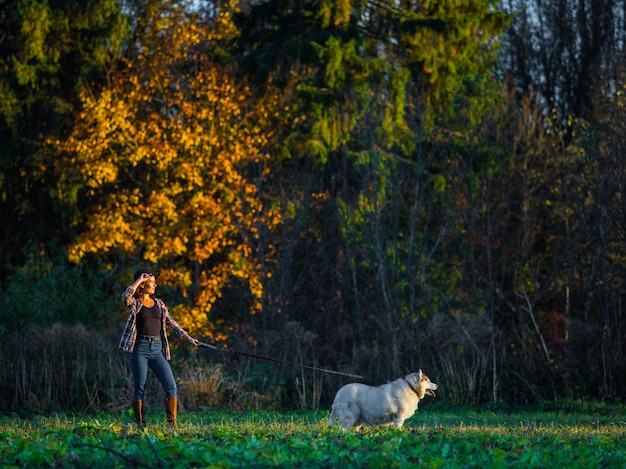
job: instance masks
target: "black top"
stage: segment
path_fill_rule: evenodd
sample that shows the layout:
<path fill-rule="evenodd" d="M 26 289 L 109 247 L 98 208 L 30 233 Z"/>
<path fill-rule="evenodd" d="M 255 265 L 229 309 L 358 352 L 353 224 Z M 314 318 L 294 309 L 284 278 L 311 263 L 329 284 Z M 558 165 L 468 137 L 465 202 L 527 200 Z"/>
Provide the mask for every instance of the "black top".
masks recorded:
<path fill-rule="evenodd" d="M 161 313 L 156 303 L 150 308 L 144 305 L 142 307 L 138 314 L 137 321 L 137 332 L 139 335 L 154 336 L 160 336 L 161 330 Z"/>

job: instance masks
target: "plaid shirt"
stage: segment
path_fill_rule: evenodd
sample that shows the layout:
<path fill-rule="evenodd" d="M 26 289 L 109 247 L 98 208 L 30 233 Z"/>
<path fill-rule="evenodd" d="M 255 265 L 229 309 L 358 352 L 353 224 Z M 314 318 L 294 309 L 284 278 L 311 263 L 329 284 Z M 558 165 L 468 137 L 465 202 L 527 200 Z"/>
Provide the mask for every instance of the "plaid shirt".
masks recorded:
<path fill-rule="evenodd" d="M 132 353 L 134 349 L 137 337 L 136 317 L 143 305 L 140 300 L 134 297 L 134 291 L 129 285 L 122 295 L 122 299 L 124 303 L 128 308 L 129 314 L 119 345 L 122 350 L 127 352 Z M 155 303 L 161 312 L 161 336 L 162 350 L 163 354 L 167 360 L 171 360 L 170 348 L 166 331 L 166 326 L 168 326 L 180 337 L 190 338 L 189 334 L 173 319 L 163 301 L 154 297 Z"/>

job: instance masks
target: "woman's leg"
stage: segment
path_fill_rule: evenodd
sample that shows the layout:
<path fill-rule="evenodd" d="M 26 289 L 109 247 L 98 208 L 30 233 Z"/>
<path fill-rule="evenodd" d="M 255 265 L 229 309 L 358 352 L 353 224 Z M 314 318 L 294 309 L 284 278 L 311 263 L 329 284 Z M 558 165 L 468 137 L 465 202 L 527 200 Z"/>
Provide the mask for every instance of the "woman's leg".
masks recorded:
<path fill-rule="evenodd" d="M 165 358 L 161 350 L 161 345 L 159 342 L 155 342 L 155 347 L 153 348 L 149 365 L 157 377 L 164 389 L 166 398 L 170 398 L 177 397 L 177 388 L 175 379 L 169 363 Z"/>
<path fill-rule="evenodd" d="M 130 365 L 133 378 L 133 401 L 143 400 L 147 378 L 147 374 L 150 356 L 150 342 L 137 341 L 134 351 L 130 354 Z"/>
<path fill-rule="evenodd" d="M 177 391 L 176 382 L 169 363 L 165 358 L 160 349 L 157 354 L 153 354 L 149 364 L 159 380 L 165 392 L 166 397 L 165 399 L 166 421 L 171 425 L 176 426 L 177 422 Z"/>

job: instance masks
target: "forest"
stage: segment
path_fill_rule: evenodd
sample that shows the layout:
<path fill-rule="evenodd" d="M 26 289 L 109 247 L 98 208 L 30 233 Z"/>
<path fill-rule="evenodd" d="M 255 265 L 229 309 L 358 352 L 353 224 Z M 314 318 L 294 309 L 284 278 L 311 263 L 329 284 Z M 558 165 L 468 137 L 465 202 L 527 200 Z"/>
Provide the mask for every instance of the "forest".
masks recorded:
<path fill-rule="evenodd" d="M 626 320 L 623 309 L 626 250 L 626 203 L 621 195 L 626 181 L 626 2 L 612 0 L 7 0 L 0 6 L 0 411 L 113 410 L 129 406 L 131 386 L 127 358 L 117 345 L 128 312 L 119 298 L 138 268 L 157 273 L 158 293 L 176 320 L 195 337 L 223 349 L 282 360 L 281 364 L 193 347 L 172 337 L 173 361 L 184 407 L 313 408 L 328 406 L 337 388 L 351 380 L 308 369 L 317 367 L 366 376 L 380 383 L 421 369 L 441 387 L 437 399 L 450 405 L 518 404 L 565 399 L 623 401 L 626 396 Z"/>

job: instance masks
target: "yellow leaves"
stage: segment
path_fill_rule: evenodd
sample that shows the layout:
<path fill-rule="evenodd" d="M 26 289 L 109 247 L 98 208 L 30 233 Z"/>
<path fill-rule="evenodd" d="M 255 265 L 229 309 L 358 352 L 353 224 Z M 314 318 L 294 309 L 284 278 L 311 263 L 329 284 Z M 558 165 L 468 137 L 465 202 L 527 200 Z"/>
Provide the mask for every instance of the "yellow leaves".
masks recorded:
<path fill-rule="evenodd" d="M 113 249 L 131 249 L 134 243 L 133 238 L 133 230 L 128 222 L 119 216 L 120 206 L 113 198 L 106 207 L 100 206 L 95 208 L 89 215 L 87 224 L 89 229 L 79 237 L 76 242 L 71 245 L 68 250 L 69 259 L 74 262 L 78 262 L 85 254 L 92 253 L 104 253 L 109 252 Z"/>
<path fill-rule="evenodd" d="M 184 255 L 187 251 L 187 239 L 184 237 L 174 237 L 166 240 L 161 246 L 162 250 L 170 254 L 175 255 Z"/>
<path fill-rule="evenodd" d="M 100 161 L 93 164 L 87 164 L 84 170 L 84 174 L 88 176 L 87 186 L 92 188 L 99 187 L 107 183 L 111 183 L 116 180 L 119 168 L 110 161 Z"/>
<path fill-rule="evenodd" d="M 144 214 L 152 218 L 156 218 L 164 222 L 174 222 L 178 219 L 177 206 L 174 200 L 170 199 L 165 191 L 159 191 L 161 192 L 154 191 L 148 196 Z"/>
<path fill-rule="evenodd" d="M 352 4 L 350 0 L 336 0 L 335 7 L 335 13 L 333 22 L 335 26 L 347 26 L 350 20 L 350 15 L 352 11 Z"/>
<path fill-rule="evenodd" d="M 268 105 L 258 106 L 250 101 L 250 88 L 229 75 L 228 67 L 204 61 L 188 66 L 191 50 L 216 48 L 222 35 L 235 31 L 230 12 L 222 11 L 213 30 L 184 18 L 161 16 L 157 22 L 146 19 L 149 36 L 137 38 L 142 48 L 141 58 L 110 75 L 110 86 L 96 95 L 84 92 L 82 96 L 83 111 L 71 135 L 58 144 L 74 163 L 69 179 L 80 181 L 81 187 L 89 187 L 91 191 L 82 193 L 92 208 L 84 213 L 83 224 L 86 228 L 69 249 L 70 260 L 77 263 L 87 254 L 102 256 L 108 253 L 120 253 L 149 263 L 165 265 L 160 281 L 180 290 L 191 304 L 176 307 L 176 319 L 189 331 L 212 332 L 207 314 L 234 277 L 248 285 L 250 296 L 256 299 L 250 312 L 260 311 L 263 288 L 260 265 L 255 248 L 261 223 L 271 228 L 281 223 L 280 211 L 262 204 L 256 183 L 244 171 L 255 165 L 254 177 L 258 179 L 270 175 L 262 162 L 269 157 L 262 150 L 270 138 L 271 130 L 264 127 L 273 111 Z"/>
<path fill-rule="evenodd" d="M 209 337 L 211 329 L 208 324 L 207 314 L 200 308 L 184 305 L 176 305 L 169 310 L 175 320 L 192 336 L 196 336 Z"/>
<path fill-rule="evenodd" d="M 442 194 L 446 191 L 447 187 L 447 183 L 445 177 L 441 174 L 434 174 L 433 177 L 433 186 L 436 192 L 440 194 Z"/>

